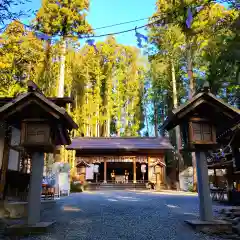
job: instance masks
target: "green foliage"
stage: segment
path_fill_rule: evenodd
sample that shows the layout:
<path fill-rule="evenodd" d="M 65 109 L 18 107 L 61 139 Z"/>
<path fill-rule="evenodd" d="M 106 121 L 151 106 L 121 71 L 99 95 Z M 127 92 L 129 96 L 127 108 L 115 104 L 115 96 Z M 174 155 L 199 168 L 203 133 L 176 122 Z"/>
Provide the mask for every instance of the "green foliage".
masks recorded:
<path fill-rule="evenodd" d="M 150 81 L 150 85 L 148 97 L 153 101 L 158 101 L 158 107 L 161 107 L 161 117 L 158 113 L 158 125 L 160 125 L 163 119 L 173 107 L 173 103 L 172 80 L 170 64 L 174 64 L 178 94 L 177 92 L 179 102 L 184 101 L 187 97 L 189 85 L 186 81 L 188 77 L 187 54 L 189 51 L 192 59 L 193 69 L 194 85 L 196 85 L 196 89 L 200 87 L 205 80 L 209 81 L 213 93 L 219 95 L 232 104 L 236 104 L 236 99 L 238 99 L 239 90 L 239 56 L 238 52 L 239 44 L 239 12 L 232 8 L 227 9 L 219 3 L 207 0 L 202 0 L 194 1 L 190 0 L 186 1 L 179 0 L 170 2 L 163 0 L 156 0 L 157 11 L 154 15 L 160 18 L 158 23 L 150 26 L 149 31 L 149 35 L 155 46 L 153 50 L 149 48 L 151 67 L 150 65 L 149 77 L 147 81 Z M 193 16 L 193 20 L 190 28 L 186 27 L 187 9 L 191 9 Z M 152 120 L 157 119 L 152 115 Z M 160 27 L 159 22 L 162 23 Z"/>
<path fill-rule="evenodd" d="M 191 184 L 189 185 L 188 186 L 188 191 L 190 192 L 194 192 L 193 185 Z"/>
<path fill-rule="evenodd" d="M 149 36 L 153 44 L 148 50 L 150 66 L 150 69 L 145 80 L 146 91 L 145 100 L 151 107 L 150 113 L 147 119 L 150 125 L 154 125 L 155 132 L 159 130 L 163 121 L 171 112 L 174 107 L 174 102 L 179 104 L 187 100 L 191 95 L 189 89 L 195 91 L 199 89 L 204 81 L 209 81 L 212 92 L 231 104 L 240 107 L 240 92 L 239 88 L 240 84 L 239 45 L 240 16 L 233 1 L 230 2 L 233 4 L 226 8 L 219 2 L 217 3 L 210 0 L 178 0 L 174 1 L 156 0 L 156 12 L 154 15 L 159 21 L 149 26 Z M 186 21 L 188 17 L 187 13 L 190 8 L 193 15 L 191 27 L 187 27 Z M 176 147 L 176 136 L 173 131 L 168 134 Z M 176 84 L 177 91 L 174 97 L 174 81 Z"/>
<path fill-rule="evenodd" d="M 59 35 L 64 37 L 68 37 L 78 36 L 82 34 L 87 34 L 91 33 L 91 29 L 90 25 L 86 21 L 86 12 L 89 8 L 89 1 L 87 0 L 43 0 L 42 5 L 38 12 L 36 16 L 36 29 L 40 30 L 46 33 L 53 35 Z"/>
<path fill-rule="evenodd" d="M 25 30 L 23 25 L 15 21 L 8 25 L 5 31 L 1 35 L 0 42 L 1 46 L 0 51 L 0 95 L 5 96 L 12 96 L 24 89 L 24 83 L 28 80 L 35 80 L 37 67 L 42 58 L 42 54 L 43 48 L 41 41 L 34 37 L 33 33 Z"/>
<path fill-rule="evenodd" d="M 140 54 L 136 48 L 128 47 L 118 44 L 112 37 L 103 42 L 96 43 L 98 51 L 97 54 L 93 47 L 85 46 L 77 53 L 72 53 L 67 56 L 67 70 L 71 63 L 71 71 L 73 75 L 72 82 L 72 94 L 76 96 L 76 101 L 77 107 L 74 114 L 76 120 L 80 127 L 79 132 L 87 136 L 110 136 L 110 134 L 125 135 L 138 135 L 141 127 L 142 119 L 142 109 L 141 99 L 143 87 L 144 71 L 143 65 L 139 61 Z"/>
<path fill-rule="evenodd" d="M 71 182 L 70 185 L 70 192 L 74 193 L 75 192 L 83 192 L 84 191 L 84 187 L 82 183 L 75 182 Z"/>

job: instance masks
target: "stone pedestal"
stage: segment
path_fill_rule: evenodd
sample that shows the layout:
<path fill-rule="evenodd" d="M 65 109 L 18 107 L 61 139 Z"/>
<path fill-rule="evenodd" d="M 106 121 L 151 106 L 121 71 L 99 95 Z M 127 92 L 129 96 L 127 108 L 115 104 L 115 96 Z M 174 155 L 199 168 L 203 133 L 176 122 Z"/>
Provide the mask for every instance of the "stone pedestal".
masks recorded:
<path fill-rule="evenodd" d="M 185 222 L 197 231 L 200 231 L 209 234 L 217 234 L 232 233 L 232 224 L 228 222 L 219 220 L 208 221 L 194 220 L 187 220 Z"/>
<path fill-rule="evenodd" d="M 40 222 L 32 225 L 26 224 L 20 224 L 12 225 L 6 228 L 5 232 L 5 235 L 17 237 L 18 236 L 25 236 L 42 234 L 48 232 L 55 222 Z"/>

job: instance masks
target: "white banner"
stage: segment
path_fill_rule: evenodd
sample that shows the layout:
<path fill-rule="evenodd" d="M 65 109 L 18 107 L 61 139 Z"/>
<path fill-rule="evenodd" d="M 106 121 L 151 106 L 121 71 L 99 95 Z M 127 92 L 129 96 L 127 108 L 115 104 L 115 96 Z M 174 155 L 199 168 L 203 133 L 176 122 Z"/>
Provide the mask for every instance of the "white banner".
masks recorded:
<path fill-rule="evenodd" d="M 59 173 L 59 186 L 60 192 L 66 192 L 70 191 L 70 185 L 69 174 L 65 172 L 61 172 L 63 173 Z"/>
<path fill-rule="evenodd" d="M 99 173 L 99 165 L 97 164 L 95 165 L 94 166 L 94 173 Z"/>
<path fill-rule="evenodd" d="M 86 180 L 93 180 L 94 178 L 94 164 L 89 164 L 89 167 L 86 168 Z"/>
<path fill-rule="evenodd" d="M 143 164 L 141 166 L 141 172 L 144 173 L 146 172 L 146 166 L 147 165 Z"/>

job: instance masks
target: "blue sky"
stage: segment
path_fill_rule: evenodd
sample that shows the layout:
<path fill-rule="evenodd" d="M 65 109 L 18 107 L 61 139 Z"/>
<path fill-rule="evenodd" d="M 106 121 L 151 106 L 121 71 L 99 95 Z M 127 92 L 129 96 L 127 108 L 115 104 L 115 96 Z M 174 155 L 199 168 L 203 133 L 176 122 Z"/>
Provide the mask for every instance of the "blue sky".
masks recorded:
<path fill-rule="evenodd" d="M 90 0 L 90 11 L 87 19 L 94 29 L 96 28 L 117 23 L 129 21 L 143 18 L 150 17 L 154 13 L 156 0 Z M 146 24 L 148 20 L 143 20 L 138 22 L 128 24 L 99 30 L 95 31 L 96 35 L 115 32 L 133 28 Z M 137 44 L 136 38 L 134 32 L 124 33 L 125 34 L 116 35 L 117 41 L 123 44 L 136 46 Z M 32 2 L 24 5 L 21 9 L 31 9 L 35 10 L 39 9 L 41 4 L 41 0 L 32 0 Z M 138 31 L 144 35 L 145 31 L 146 30 L 142 29 Z M 104 39 L 99 38 L 99 40 L 103 40 Z M 26 20 L 23 21 L 26 22 Z"/>

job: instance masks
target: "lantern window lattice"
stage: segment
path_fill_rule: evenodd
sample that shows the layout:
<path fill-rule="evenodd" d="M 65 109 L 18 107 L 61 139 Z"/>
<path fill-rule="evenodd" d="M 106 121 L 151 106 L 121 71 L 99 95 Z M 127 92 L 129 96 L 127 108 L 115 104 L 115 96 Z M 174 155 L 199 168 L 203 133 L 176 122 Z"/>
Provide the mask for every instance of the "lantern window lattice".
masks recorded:
<path fill-rule="evenodd" d="M 200 123 L 192 122 L 192 126 L 193 140 L 196 141 L 212 141 L 212 129 L 210 125 L 206 123 Z"/>

